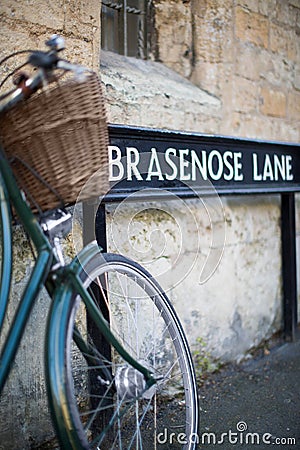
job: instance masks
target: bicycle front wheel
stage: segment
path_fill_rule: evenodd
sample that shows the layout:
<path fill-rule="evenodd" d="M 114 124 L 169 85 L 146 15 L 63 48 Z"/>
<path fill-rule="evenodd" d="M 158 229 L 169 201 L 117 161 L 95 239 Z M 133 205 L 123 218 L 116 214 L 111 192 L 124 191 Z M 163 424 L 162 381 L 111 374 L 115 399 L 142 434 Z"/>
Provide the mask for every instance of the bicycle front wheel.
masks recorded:
<path fill-rule="evenodd" d="M 110 329 L 121 344 L 134 359 L 153 373 L 157 381 L 154 386 L 147 388 L 142 374 L 123 359 L 105 338 L 90 316 L 80 296 L 76 295 L 71 303 L 67 322 L 64 363 L 63 370 L 67 396 L 67 405 L 81 448 L 88 449 L 132 449 L 181 448 L 192 450 L 196 445 L 198 414 L 197 391 L 191 356 L 182 328 L 172 306 L 162 290 L 149 274 L 139 265 L 122 256 L 110 254 L 99 254 L 94 257 L 80 274 L 83 285 L 87 288 L 95 303 L 109 323 Z"/>

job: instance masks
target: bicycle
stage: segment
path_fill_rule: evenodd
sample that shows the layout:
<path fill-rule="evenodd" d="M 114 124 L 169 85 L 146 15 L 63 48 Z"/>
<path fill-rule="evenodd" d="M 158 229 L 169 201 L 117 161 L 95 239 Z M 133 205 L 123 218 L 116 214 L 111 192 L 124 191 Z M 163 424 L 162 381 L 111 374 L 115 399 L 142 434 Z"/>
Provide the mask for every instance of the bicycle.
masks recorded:
<path fill-rule="evenodd" d="M 28 319 L 41 287 L 45 286 L 52 301 L 48 319 L 45 346 L 46 385 L 52 419 L 60 446 L 65 449 L 156 448 L 160 443 L 157 435 L 167 429 L 181 437 L 177 447 L 191 450 L 195 448 L 198 419 L 198 397 L 192 359 L 182 327 L 165 293 L 147 271 L 138 264 L 121 255 L 103 254 L 95 241 L 83 248 L 69 264 L 64 263 L 59 240 L 70 232 L 72 216 L 64 207 L 36 211 L 37 205 L 30 203 L 30 193 L 23 190 L 13 172 L 15 162 L 20 162 L 20 157 L 9 158 L 5 146 L 0 145 L 0 185 L 2 253 L 0 297 L 0 331 L 2 330 L 7 308 L 12 277 L 12 224 L 17 218 L 23 226 L 34 248 L 35 256 L 34 268 L 23 294 L 2 350 L 0 364 L 0 393 L 8 377 Z M 18 87 L 0 97 L 0 118 L 11 111 L 17 112 L 19 107 L 35 96 L 44 85 L 54 81 L 56 70 L 82 77 L 83 69 L 59 57 L 59 53 L 64 47 L 62 39 L 55 35 L 46 43 L 49 48 L 46 52 L 30 50 L 27 62 L 38 71 L 30 78 L 18 74 Z M 176 416 L 176 428 L 172 428 L 174 412 Z M 36 170 L 31 170 L 31 175 L 40 178 Z M 47 185 L 53 194 L 55 189 Z M 23 161 L 22 168 L 29 166 Z M 174 448 L 175 441 L 168 443 Z"/>

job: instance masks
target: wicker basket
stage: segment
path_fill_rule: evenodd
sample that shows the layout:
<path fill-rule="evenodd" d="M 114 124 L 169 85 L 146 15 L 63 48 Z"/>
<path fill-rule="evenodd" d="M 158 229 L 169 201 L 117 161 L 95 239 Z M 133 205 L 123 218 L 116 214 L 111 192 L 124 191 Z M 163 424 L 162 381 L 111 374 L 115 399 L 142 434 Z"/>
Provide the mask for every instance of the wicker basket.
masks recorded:
<path fill-rule="evenodd" d="M 101 83 L 95 73 L 87 73 L 85 80 L 80 82 L 73 79 L 52 84 L 47 88 L 29 98 L 0 117 L 0 137 L 11 165 L 20 187 L 24 189 L 34 210 L 45 210 L 54 208 L 62 202 L 66 205 L 75 203 L 82 188 L 90 177 L 97 171 L 94 184 L 89 183 L 89 189 L 85 190 L 81 200 L 104 194 L 109 189 L 108 176 L 108 156 L 107 152 L 108 136 L 105 107 Z"/>

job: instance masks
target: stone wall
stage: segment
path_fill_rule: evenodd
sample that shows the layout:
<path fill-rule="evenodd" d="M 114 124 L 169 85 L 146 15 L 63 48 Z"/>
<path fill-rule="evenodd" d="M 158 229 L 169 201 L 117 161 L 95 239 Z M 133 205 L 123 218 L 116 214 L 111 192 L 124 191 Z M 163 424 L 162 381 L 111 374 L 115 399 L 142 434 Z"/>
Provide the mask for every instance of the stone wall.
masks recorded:
<path fill-rule="evenodd" d="M 299 141 L 300 68 L 299 53 L 300 2 L 296 0 L 247 0 L 241 1 L 199 0 L 155 0 L 154 5 L 157 42 L 155 49 L 155 58 L 218 99 L 222 101 L 222 112 L 219 118 L 211 121 L 190 124 L 190 129 L 218 134 L 242 136 L 272 140 Z"/>
<path fill-rule="evenodd" d="M 300 5 L 300 1 L 220 0 L 187 1 L 175 0 L 157 0 L 153 2 L 157 42 L 153 56 L 156 62 L 142 61 L 102 52 L 101 71 L 107 91 L 109 120 L 114 123 L 220 134 L 267 140 L 299 142 L 299 123 Z M 280 200 L 279 196 L 222 198 L 227 233 L 223 256 L 217 269 L 207 283 L 200 286 L 198 280 L 204 255 L 209 251 L 209 237 L 213 223 L 208 224 L 202 220 L 203 210 L 199 202 L 185 202 L 197 219 L 203 239 L 197 263 L 180 284 L 169 293 L 185 325 L 192 346 L 199 336 L 206 341 L 208 350 L 215 356 L 224 360 L 240 359 L 254 346 L 282 327 Z M 135 220 L 140 205 L 109 207 L 108 224 L 118 223 L 116 232 L 113 226 L 109 234 L 110 248 L 138 258 L 134 248 L 137 237 L 129 233 L 128 224 Z M 163 251 L 151 236 L 153 229 L 162 229 L 161 221 L 157 212 L 143 221 L 144 242 L 152 242 L 149 270 L 156 273 L 157 261 L 173 267 L 168 272 L 168 280 L 176 279 L 179 268 L 170 264 L 174 257 L 172 246 Z M 174 225 L 181 213 L 175 204 L 170 219 L 164 227 L 166 243 L 172 234 L 176 235 Z M 187 218 L 177 233 L 177 245 L 184 234 L 193 235 Z M 181 248 L 181 254 L 195 254 L 196 250 L 187 244 Z M 147 265 L 149 253 L 140 253 L 140 261 Z M 165 204 L 155 206 L 165 218 Z M 117 245 L 114 233 L 124 238 Z"/>
<path fill-rule="evenodd" d="M 279 140 L 299 142 L 300 98 L 300 0 L 244 0 L 234 1 L 230 0 L 176 1 L 158 0 L 155 4 L 159 60 L 203 89 L 219 98 L 222 102 L 222 113 L 219 121 L 215 121 L 215 127 L 198 131 L 211 131 L 218 134 L 242 136 L 271 140 Z"/>
<path fill-rule="evenodd" d="M 75 2 L 64 0 L 56 0 L 49 2 L 45 0 L 30 0 L 25 2 L 21 0 L 2 0 L 0 6 L 0 20 L 1 24 L 0 33 L 1 44 L 0 53 L 1 58 L 19 49 L 37 48 L 44 49 L 44 42 L 54 33 L 60 34 L 65 38 L 67 48 L 64 53 L 65 57 L 70 58 L 75 62 L 81 63 L 95 69 L 99 68 L 100 40 L 100 6 L 98 1 L 94 0 L 89 1 L 81 0 Z M 5 74 L 9 70 L 5 65 Z M 16 62 L 21 60 L 19 56 Z M 22 57 L 21 61 L 25 61 Z"/>

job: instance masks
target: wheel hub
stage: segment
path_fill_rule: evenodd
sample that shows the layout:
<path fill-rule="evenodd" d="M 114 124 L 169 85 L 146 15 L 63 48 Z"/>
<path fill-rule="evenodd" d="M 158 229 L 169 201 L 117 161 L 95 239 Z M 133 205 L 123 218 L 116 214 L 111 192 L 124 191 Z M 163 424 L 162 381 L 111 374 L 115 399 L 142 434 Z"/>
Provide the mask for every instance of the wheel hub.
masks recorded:
<path fill-rule="evenodd" d="M 123 400 L 130 400 L 141 397 L 148 399 L 151 398 L 155 391 L 155 385 L 150 387 L 148 390 L 146 387 L 146 382 L 144 377 L 142 373 L 130 366 L 121 366 L 116 371 L 115 378 L 115 382 L 117 393 L 119 398 Z"/>

